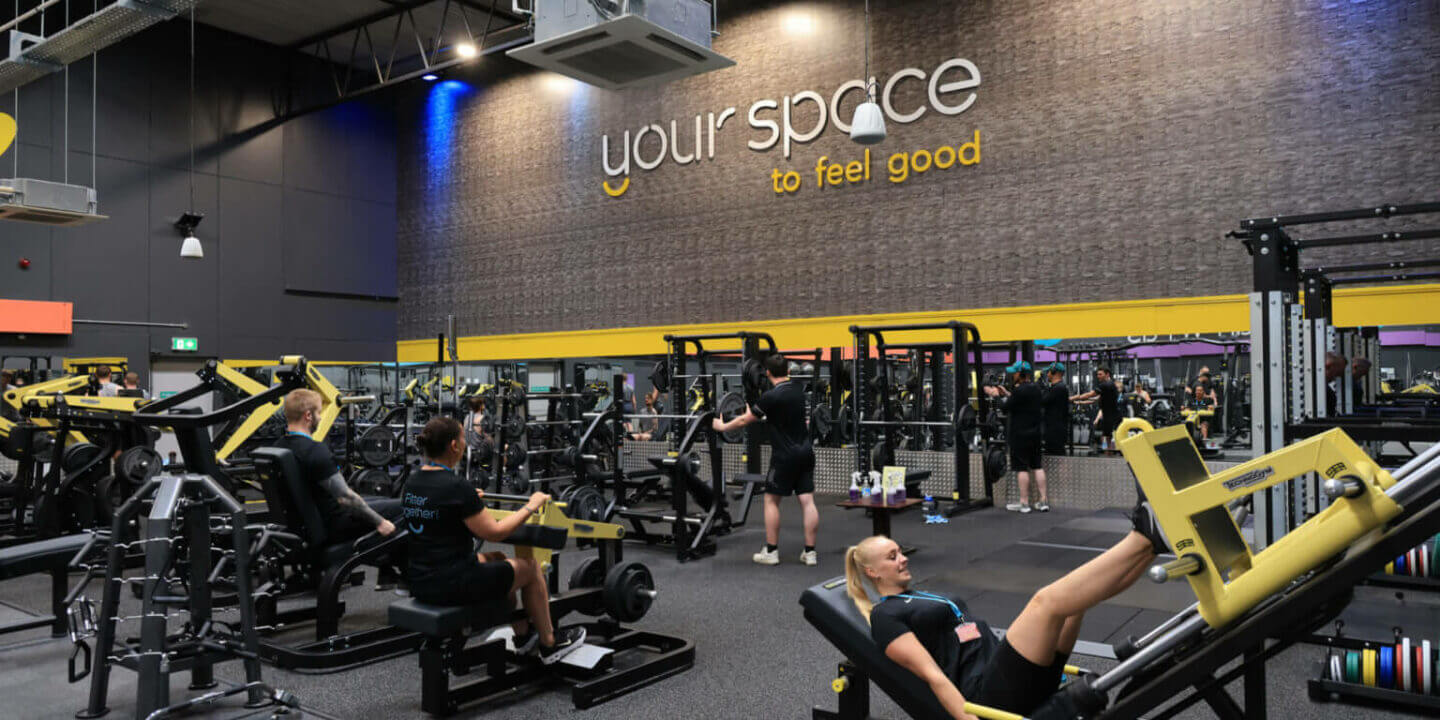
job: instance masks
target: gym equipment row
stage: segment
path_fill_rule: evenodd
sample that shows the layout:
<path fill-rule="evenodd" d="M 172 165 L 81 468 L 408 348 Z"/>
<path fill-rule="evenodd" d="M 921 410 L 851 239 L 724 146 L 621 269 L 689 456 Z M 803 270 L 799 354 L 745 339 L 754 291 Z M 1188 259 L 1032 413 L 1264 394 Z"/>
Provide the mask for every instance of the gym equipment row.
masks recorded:
<path fill-rule="evenodd" d="M 1349 602 L 1356 583 L 1440 531 L 1440 444 L 1390 473 L 1381 469 L 1342 430 L 1334 429 L 1212 475 L 1183 427 L 1154 428 L 1142 420 L 1128 419 L 1117 430 L 1118 446 L 1147 496 L 1177 558 L 1151 568 L 1149 577 L 1158 581 L 1187 580 L 1198 602 L 1141 636 L 1116 645 L 1118 665 L 1102 675 L 1081 677 L 1050 697 L 1033 718 L 1136 718 L 1163 706 L 1165 717 L 1203 701 L 1221 718 L 1262 717 L 1261 710 L 1246 714 L 1224 688 L 1232 681 L 1244 678 L 1244 708 L 1265 708 L 1265 662 L 1337 616 Z M 945 712 L 923 681 L 884 657 L 870 639 L 869 628 L 851 603 L 838 601 L 845 593 L 843 577 L 809 588 L 800 600 L 808 620 L 845 654 L 846 661 L 917 717 L 942 717 Z M 1241 500 L 1307 473 L 1328 471 L 1323 490 L 1333 502 L 1278 543 L 1256 550 L 1246 543 L 1229 508 Z M 868 689 L 842 695 L 840 713 L 817 709 L 814 718 L 867 717 Z M 971 706 L 966 709 L 982 718 L 1015 718 L 1010 714 Z M 1415 692 L 1395 691 L 1416 698 L 1432 699 Z M 1421 680 L 1412 664 L 1410 680 Z M 1380 644 L 1375 645 L 1377 672 Z"/>
<path fill-rule="evenodd" d="M 973 324 L 953 321 L 935 324 L 851 327 L 855 362 L 851 364 L 851 386 L 862 390 L 853 395 L 855 407 L 852 436 L 856 438 L 856 471 L 860 479 L 895 463 L 895 451 L 902 446 L 901 429 L 920 427 L 944 433 L 953 458 L 954 487 L 948 499 L 947 517 L 993 505 L 993 483 L 1004 476 L 1004 446 L 992 441 L 999 429 L 996 423 L 979 421 L 990 417 L 990 398 L 973 392 L 972 377 L 984 377 L 983 347 L 978 330 Z M 885 361 L 893 351 L 915 352 L 915 394 L 929 382 L 936 397 L 926 419 L 904 415 L 904 403 L 892 402 L 891 363 Z M 981 498 L 970 497 L 970 435 L 978 431 L 984 455 L 985 496 Z M 936 330 L 948 332 L 949 342 L 894 342 L 885 336 Z M 907 468 L 905 482 L 908 497 L 919 497 L 918 485 L 930 476 L 928 471 Z M 947 355 L 952 360 L 948 372 L 944 362 Z"/>
<path fill-rule="evenodd" d="M 1372 643 L 1344 637 L 1342 624 L 1337 622 L 1335 635 L 1320 664 L 1318 676 L 1308 681 L 1308 695 L 1313 700 L 1323 702 L 1352 702 L 1404 711 L 1422 710 L 1432 714 L 1440 710 L 1440 663 L 1437 653 L 1440 649 L 1427 638 L 1410 638 L 1397 627 L 1392 643 Z"/>

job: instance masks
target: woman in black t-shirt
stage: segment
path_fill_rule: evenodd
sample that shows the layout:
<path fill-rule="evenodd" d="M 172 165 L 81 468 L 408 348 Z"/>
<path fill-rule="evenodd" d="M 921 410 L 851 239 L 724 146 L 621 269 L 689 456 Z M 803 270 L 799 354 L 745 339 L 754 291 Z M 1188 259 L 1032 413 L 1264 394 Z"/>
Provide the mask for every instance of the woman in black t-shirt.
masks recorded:
<path fill-rule="evenodd" d="M 524 655 L 537 649 L 544 664 L 553 663 L 579 647 L 585 638 L 584 628 L 553 629 L 547 584 L 538 564 L 531 558 L 508 558 L 501 552 L 474 553 L 474 540 L 503 541 L 551 498 L 543 493 L 534 493 L 522 509 L 498 520 L 488 513 L 482 501 L 485 493 L 465 482 L 452 470 L 464 456 L 466 447 L 461 425 L 454 418 L 440 416 L 429 421 L 416 439 L 428 461 L 407 480 L 402 496 L 403 512 L 401 527 L 409 531 L 409 579 L 412 596 L 418 601 L 439 605 L 478 605 L 498 602 L 513 607 L 515 593 L 519 591 L 529 621 L 515 624 L 515 649 Z"/>
<path fill-rule="evenodd" d="M 962 600 L 912 588 L 908 560 L 895 542 L 884 536 L 873 536 L 848 549 L 846 556 L 847 593 L 872 626 L 872 638 L 888 658 L 923 679 L 954 718 L 975 718 L 964 710 L 966 700 L 1021 715 L 1033 713 L 1058 687 L 1065 663 L 1075 644 L 1084 612 L 1132 586 L 1166 545 L 1146 502 L 1131 511 L 1134 530 L 1113 547 L 1055 582 L 1038 590 L 1008 629 L 1004 640 L 997 641 L 984 621 L 972 615 Z M 870 590 L 881 599 L 872 602 Z"/>

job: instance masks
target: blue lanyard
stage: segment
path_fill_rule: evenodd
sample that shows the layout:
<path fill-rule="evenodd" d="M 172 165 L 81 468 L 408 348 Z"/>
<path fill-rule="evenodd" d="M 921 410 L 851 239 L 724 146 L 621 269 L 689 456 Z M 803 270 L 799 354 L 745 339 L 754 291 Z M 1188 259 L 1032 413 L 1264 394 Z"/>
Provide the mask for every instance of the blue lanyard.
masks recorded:
<path fill-rule="evenodd" d="M 937 602 L 941 602 L 949 606 L 954 614 L 956 619 L 963 622 L 965 618 L 964 614 L 953 601 L 942 596 L 931 593 L 920 591 L 913 593 L 903 593 L 896 595 L 886 596 L 882 601 L 898 597 L 903 598 L 929 600 Z"/>
<path fill-rule="evenodd" d="M 287 435 L 296 436 L 301 436 L 313 440 L 312 436 L 308 433 L 299 431 L 287 431 Z"/>
<path fill-rule="evenodd" d="M 433 460 L 426 464 L 433 466 L 439 467 L 451 472 L 452 474 L 455 473 L 454 469 L 442 463 L 437 462 Z"/>

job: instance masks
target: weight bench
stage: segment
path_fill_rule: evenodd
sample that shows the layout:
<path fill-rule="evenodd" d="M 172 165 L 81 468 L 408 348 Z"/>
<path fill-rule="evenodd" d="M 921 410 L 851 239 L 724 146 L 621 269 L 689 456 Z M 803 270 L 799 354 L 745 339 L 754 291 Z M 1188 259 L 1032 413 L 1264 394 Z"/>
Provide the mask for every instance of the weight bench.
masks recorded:
<path fill-rule="evenodd" d="M 61 637 L 68 633 L 65 600 L 68 590 L 68 567 L 71 560 L 86 546 L 92 536 L 88 533 L 63 536 L 0 548 L 0 581 L 45 572 L 51 575 L 51 594 L 52 614 L 0 626 L 1 635 L 50 625 L 52 637 Z"/>
<path fill-rule="evenodd" d="M 689 640 L 626 628 L 609 618 L 582 624 L 587 633 L 586 644 L 554 665 L 545 666 L 536 658 L 518 656 L 511 648 L 508 624 L 525 617 L 524 611 L 499 604 L 469 606 L 434 606 L 411 598 L 391 603 L 387 616 L 392 625 L 422 635 L 419 658 L 422 675 L 421 709 L 437 717 L 452 714 L 464 703 L 491 699 L 528 684 L 555 678 L 570 683 L 574 707 L 586 709 L 693 667 L 694 645 Z M 578 565 L 569 591 L 550 597 L 551 622 L 558 628 L 562 618 L 573 612 L 592 615 L 608 612 L 628 621 L 647 611 L 654 587 L 647 570 L 637 563 L 620 564 L 604 576 L 604 586 L 580 587 L 576 582 L 593 583 L 590 571 L 602 569 L 595 558 Z M 563 549 L 570 533 L 564 528 L 526 523 L 515 530 L 504 542 L 532 550 L 542 564 L 548 553 Z M 625 662 L 620 670 L 615 669 L 614 656 L 630 652 L 646 652 L 652 656 L 639 662 Z M 475 668 L 485 668 L 484 676 L 452 688 L 451 676 L 467 675 Z M 484 635 L 484 641 L 472 647 L 465 647 L 470 637 Z M 643 581 L 624 582 L 631 573 L 643 572 Z M 650 591 L 641 597 L 636 590 Z"/>

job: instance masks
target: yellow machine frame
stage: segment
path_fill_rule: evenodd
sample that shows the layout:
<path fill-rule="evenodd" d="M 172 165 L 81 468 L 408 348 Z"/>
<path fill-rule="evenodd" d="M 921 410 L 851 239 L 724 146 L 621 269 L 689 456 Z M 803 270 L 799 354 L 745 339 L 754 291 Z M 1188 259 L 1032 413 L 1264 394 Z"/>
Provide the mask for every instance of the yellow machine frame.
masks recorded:
<path fill-rule="evenodd" d="M 531 516 L 524 524 L 567 529 L 570 538 L 596 540 L 622 540 L 626 532 L 623 526 L 611 523 L 572 520 L 565 512 L 566 504 L 552 500 L 544 504 L 539 513 Z M 515 556 L 532 558 L 543 570 L 548 572 L 554 551 L 548 548 L 515 545 Z M 489 510 L 497 520 L 508 516 L 517 511 L 495 509 Z"/>
<path fill-rule="evenodd" d="M 1211 627 L 1223 627 L 1309 571 L 1345 550 L 1352 543 L 1396 517 L 1402 509 L 1383 492 L 1396 483 L 1392 475 L 1379 467 L 1343 430 L 1333 429 L 1218 473 L 1209 474 L 1185 426 L 1173 426 L 1156 429 L 1142 419 L 1123 420 L 1116 434 L 1119 447 L 1141 485 L 1174 551 L 1182 559 L 1199 559 L 1199 567 L 1186 577 L 1197 597 L 1199 613 Z M 1329 479 L 1358 481 L 1360 493 L 1337 499 L 1315 516 L 1257 554 L 1245 541 L 1227 506 L 1240 498 L 1314 471 Z"/>
<path fill-rule="evenodd" d="M 305 373 L 307 387 L 321 395 L 322 405 L 318 426 L 313 435 L 317 439 L 325 437 L 340 412 L 339 400 L 341 393 L 331 382 L 322 375 L 316 365 L 306 362 Z M 281 407 L 283 400 L 279 400 L 256 408 L 236 429 L 216 453 L 217 460 L 224 461 L 252 435 Z M 266 386 L 224 363 L 217 362 L 215 369 L 216 375 L 247 395 L 252 396 L 265 391 Z M 277 365 L 294 365 L 301 361 L 301 356 L 284 356 Z"/>

